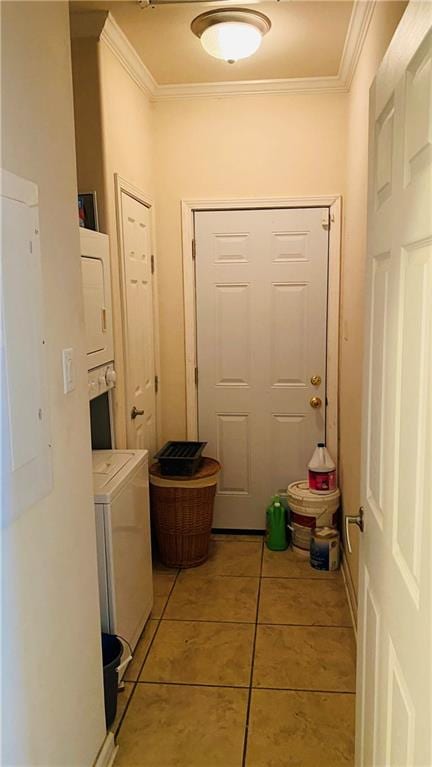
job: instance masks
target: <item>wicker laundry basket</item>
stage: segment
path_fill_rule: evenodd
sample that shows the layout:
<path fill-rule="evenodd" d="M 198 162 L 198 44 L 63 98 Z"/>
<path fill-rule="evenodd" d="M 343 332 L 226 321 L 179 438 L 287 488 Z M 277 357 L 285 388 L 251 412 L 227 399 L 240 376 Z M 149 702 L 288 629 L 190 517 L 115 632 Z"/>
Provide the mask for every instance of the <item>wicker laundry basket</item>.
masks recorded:
<path fill-rule="evenodd" d="M 219 461 L 204 456 L 199 470 L 191 477 L 166 477 L 162 475 L 158 464 L 152 465 L 149 472 L 152 527 L 155 529 L 161 562 L 167 566 L 184 567 L 194 567 L 203 563 L 208 556 L 212 525 L 214 500 L 220 467 Z"/>

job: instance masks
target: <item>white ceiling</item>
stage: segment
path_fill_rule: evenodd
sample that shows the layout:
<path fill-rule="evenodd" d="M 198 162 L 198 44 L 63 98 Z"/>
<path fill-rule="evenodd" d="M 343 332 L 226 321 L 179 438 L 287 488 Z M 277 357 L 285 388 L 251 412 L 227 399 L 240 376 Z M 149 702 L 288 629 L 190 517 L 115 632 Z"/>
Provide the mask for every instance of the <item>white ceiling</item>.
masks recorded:
<path fill-rule="evenodd" d="M 272 22 L 272 28 L 264 38 L 261 48 L 253 57 L 231 65 L 208 56 L 189 28 L 193 18 L 211 7 L 215 7 L 215 3 L 182 3 L 141 9 L 136 0 L 77 0 L 71 3 L 72 10 L 108 10 L 136 51 L 159 86 L 209 83 L 304 78 L 337 77 L 354 3 L 349 0 L 300 0 L 263 2 L 248 6 L 266 14 Z"/>

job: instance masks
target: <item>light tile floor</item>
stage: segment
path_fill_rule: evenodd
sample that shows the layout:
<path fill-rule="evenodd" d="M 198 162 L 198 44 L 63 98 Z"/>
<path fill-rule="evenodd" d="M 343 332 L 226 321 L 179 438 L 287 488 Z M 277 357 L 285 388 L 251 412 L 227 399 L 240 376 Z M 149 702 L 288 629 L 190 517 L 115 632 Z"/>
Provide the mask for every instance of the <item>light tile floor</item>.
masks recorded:
<path fill-rule="evenodd" d="M 341 573 L 328 574 L 313 570 L 306 559 L 291 552 L 269 552 L 260 536 L 213 536 L 209 561 L 197 568 L 179 571 L 155 564 L 155 606 L 125 676 L 125 689 L 119 693 L 117 718 L 113 726 L 119 746 L 116 767 L 313 767 L 353 767 L 354 736 L 355 644 Z"/>

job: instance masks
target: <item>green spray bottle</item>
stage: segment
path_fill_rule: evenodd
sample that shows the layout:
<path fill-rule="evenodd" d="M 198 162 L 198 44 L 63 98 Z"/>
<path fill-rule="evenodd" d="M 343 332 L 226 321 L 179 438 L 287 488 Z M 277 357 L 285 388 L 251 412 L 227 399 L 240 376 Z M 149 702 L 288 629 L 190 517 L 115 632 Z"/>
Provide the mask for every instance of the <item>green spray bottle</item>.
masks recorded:
<path fill-rule="evenodd" d="M 272 501 L 266 512 L 266 544 L 269 549 L 276 551 L 281 551 L 287 549 L 286 522 L 286 512 L 284 508 L 281 504 L 279 496 L 272 497 Z"/>

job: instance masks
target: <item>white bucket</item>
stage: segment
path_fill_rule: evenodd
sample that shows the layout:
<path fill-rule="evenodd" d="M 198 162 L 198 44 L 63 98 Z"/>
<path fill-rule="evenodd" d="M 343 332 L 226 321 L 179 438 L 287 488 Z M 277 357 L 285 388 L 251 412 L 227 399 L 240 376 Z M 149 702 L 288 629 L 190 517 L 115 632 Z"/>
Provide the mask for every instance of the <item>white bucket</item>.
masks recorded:
<path fill-rule="evenodd" d="M 293 545 L 297 548 L 309 551 L 312 531 L 316 527 L 330 527 L 335 525 L 337 520 L 337 513 L 340 503 L 340 491 L 337 489 L 325 495 L 318 495 L 312 492 L 309 488 L 307 479 L 290 484 L 287 490 L 288 502 L 291 513 L 292 539 Z"/>

